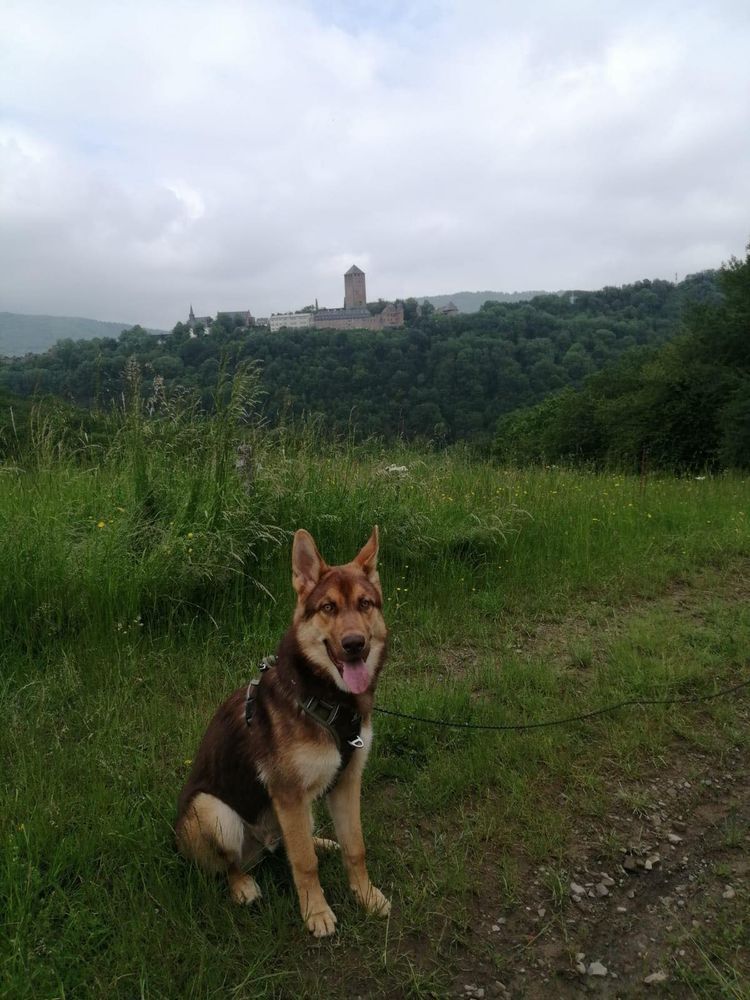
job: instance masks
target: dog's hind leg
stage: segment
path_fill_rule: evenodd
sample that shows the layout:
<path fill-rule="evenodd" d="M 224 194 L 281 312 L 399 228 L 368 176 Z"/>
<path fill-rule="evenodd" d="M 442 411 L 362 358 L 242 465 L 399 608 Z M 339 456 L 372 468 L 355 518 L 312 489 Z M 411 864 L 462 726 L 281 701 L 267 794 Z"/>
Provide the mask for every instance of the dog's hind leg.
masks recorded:
<path fill-rule="evenodd" d="M 253 877 L 243 872 L 241 867 L 246 858 L 245 837 L 245 824 L 240 815 L 219 799 L 207 793 L 199 793 L 192 801 L 177 825 L 176 836 L 178 846 L 183 855 L 192 860 L 208 872 L 226 872 L 232 899 L 239 904 L 250 904 L 261 895 L 260 889 Z"/>

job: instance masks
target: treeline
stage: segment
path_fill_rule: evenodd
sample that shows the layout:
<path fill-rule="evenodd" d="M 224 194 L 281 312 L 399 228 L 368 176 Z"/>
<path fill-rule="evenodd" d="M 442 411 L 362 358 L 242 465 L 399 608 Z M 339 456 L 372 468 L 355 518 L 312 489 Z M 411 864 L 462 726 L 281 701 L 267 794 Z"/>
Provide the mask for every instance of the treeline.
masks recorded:
<path fill-rule="evenodd" d="M 138 327 L 123 332 L 118 339 L 64 340 L 45 353 L 0 362 L 0 388 L 17 395 L 53 394 L 81 406 L 105 408 L 122 395 L 126 361 L 135 357 L 149 378 L 158 377 L 167 387 L 191 389 L 209 406 L 221 367 L 257 360 L 261 369 L 264 416 L 273 424 L 304 414 L 322 414 L 324 428 L 338 433 L 353 424 L 362 435 L 425 437 L 445 441 L 464 439 L 492 442 L 500 416 L 535 403 L 567 386 L 576 386 L 635 347 L 660 345 L 676 334 L 686 304 L 716 302 L 719 296 L 714 272 L 703 272 L 678 284 L 652 280 L 599 291 L 539 296 L 526 303 L 487 302 L 478 313 L 444 317 L 428 304 L 418 310 L 415 300 L 406 303 L 407 328 L 388 331 L 281 331 L 239 328 L 228 321 L 213 324 L 210 333 L 195 333 L 179 323 L 168 336 L 154 336 Z"/>
<path fill-rule="evenodd" d="M 717 279 L 721 296 L 696 303 L 686 313 L 683 334 L 659 349 L 643 349 L 628 353 L 615 365 L 585 379 L 581 390 L 568 388 L 533 407 L 510 415 L 501 421 L 495 450 L 499 457 L 524 462 L 569 461 L 634 470 L 654 468 L 677 470 L 695 470 L 750 467 L 750 246 L 745 261 L 734 259 L 720 269 Z"/>

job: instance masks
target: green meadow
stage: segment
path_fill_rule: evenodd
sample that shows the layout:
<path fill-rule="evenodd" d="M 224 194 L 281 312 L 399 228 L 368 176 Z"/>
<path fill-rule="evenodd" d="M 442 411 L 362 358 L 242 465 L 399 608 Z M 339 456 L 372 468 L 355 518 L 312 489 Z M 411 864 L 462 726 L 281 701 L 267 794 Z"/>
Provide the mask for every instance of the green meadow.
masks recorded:
<path fill-rule="evenodd" d="M 171 834 L 176 798 L 207 720 L 223 697 L 252 677 L 260 657 L 273 650 L 291 615 L 290 538 L 298 526 L 311 531 L 329 563 L 351 559 L 376 522 L 381 530 L 381 572 L 392 644 L 376 702 L 386 709 L 479 725 L 556 719 L 624 699 L 702 696 L 750 677 L 750 482 L 740 474 L 680 478 L 505 467 L 463 451 L 323 440 L 313 425 L 269 431 L 239 422 L 253 385 L 238 385 L 212 418 L 163 400 L 152 410 L 132 402 L 95 441 L 39 411 L 33 420 L 28 443 L 0 466 L 0 748 L 3 805 L 0 811 L 0 995 L 7 998 L 438 997 L 460 994 L 468 962 L 506 977 L 519 958 L 477 939 L 478 912 L 503 912 L 522 901 L 525 872 L 544 870 L 549 912 L 563 920 L 572 853 L 582 831 L 602 820 L 638 776 L 697 751 L 723 759 L 731 747 L 747 752 L 746 693 L 696 704 L 635 708 L 558 728 L 516 733 L 438 727 L 381 715 L 365 782 L 363 810 L 371 876 L 395 902 L 388 922 L 367 916 L 354 907 L 336 856 L 321 858 L 321 881 L 340 922 L 336 938 L 316 943 L 303 930 L 284 856 L 267 858 L 257 872 L 264 899 L 248 910 L 232 906 L 224 884 L 205 876 L 175 855 Z M 744 996 L 748 971 L 742 951 L 750 926 L 746 915 L 714 930 L 671 973 L 677 996 Z M 331 829 L 321 808 L 320 831 Z"/>

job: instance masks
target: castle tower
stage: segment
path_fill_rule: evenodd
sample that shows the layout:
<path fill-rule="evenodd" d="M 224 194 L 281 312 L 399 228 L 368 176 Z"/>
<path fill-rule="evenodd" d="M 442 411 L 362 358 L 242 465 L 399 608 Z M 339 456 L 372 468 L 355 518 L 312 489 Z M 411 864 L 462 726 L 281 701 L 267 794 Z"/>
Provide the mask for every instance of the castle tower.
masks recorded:
<path fill-rule="evenodd" d="M 345 283 L 345 296 L 344 309 L 363 308 L 366 304 L 365 272 L 354 264 L 344 275 Z"/>

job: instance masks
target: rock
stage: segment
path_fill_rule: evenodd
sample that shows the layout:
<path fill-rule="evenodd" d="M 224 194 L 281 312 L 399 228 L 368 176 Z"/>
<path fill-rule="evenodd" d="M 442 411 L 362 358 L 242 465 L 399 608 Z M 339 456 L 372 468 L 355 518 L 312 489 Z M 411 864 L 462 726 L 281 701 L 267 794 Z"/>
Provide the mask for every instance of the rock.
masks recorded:
<path fill-rule="evenodd" d="M 599 897 L 605 897 L 609 895 L 609 890 L 604 883 L 599 883 L 596 887 L 596 892 Z"/>
<path fill-rule="evenodd" d="M 585 894 L 585 890 L 582 886 L 575 882 L 570 882 L 570 888 L 571 894 L 575 896 L 582 896 Z"/>
<path fill-rule="evenodd" d="M 725 890 L 722 894 L 722 898 L 729 900 L 733 899 L 735 897 L 736 893 L 732 886 L 727 886 Z"/>
<path fill-rule="evenodd" d="M 675 833 L 670 833 L 666 836 L 670 844 L 676 845 L 682 842 L 683 838 Z"/>
<path fill-rule="evenodd" d="M 661 971 L 657 971 L 645 977 L 643 981 L 645 984 L 650 985 L 658 984 L 667 981 L 668 977 L 667 973 Z"/>
<path fill-rule="evenodd" d="M 499 932 L 501 928 L 498 924 L 493 924 L 491 928 L 492 932 L 496 932 L 495 933 Z"/>
<path fill-rule="evenodd" d="M 603 977 L 607 975 L 608 970 L 600 961 L 595 961 L 590 963 L 587 969 L 587 974 L 591 976 Z"/>
<path fill-rule="evenodd" d="M 617 907 L 616 908 L 616 912 L 622 914 L 627 913 L 627 907 L 623 906 L 619 906 Z"/>
<path fill-rule="evenodd" d="M 583 976 L 586 972 L 586 967 L 584 963 L 582 962 L 577 962 L 576 965 L 576 970 Z"/>
<path fill-rule="evenodd" d="M 673 829 L 679 833 L 686 833 L 687 825 L 684 821 L 676 820 L 672 820 L 672 824 Z"/>
<path fill-rule="evenodd" d="M 610 877 L 605 873 L 603 873 L 601 878 L 600 883 L 607 887 L 611 887 L 615 885 L 615 880 Z"/>
<path fill-rule="evenodd" d="M 630 873 L 638 871 L 638 862 L 636 858 L 631 855 L 626 855 L 622 862 L 622 866 L 625 871 Z"/>

